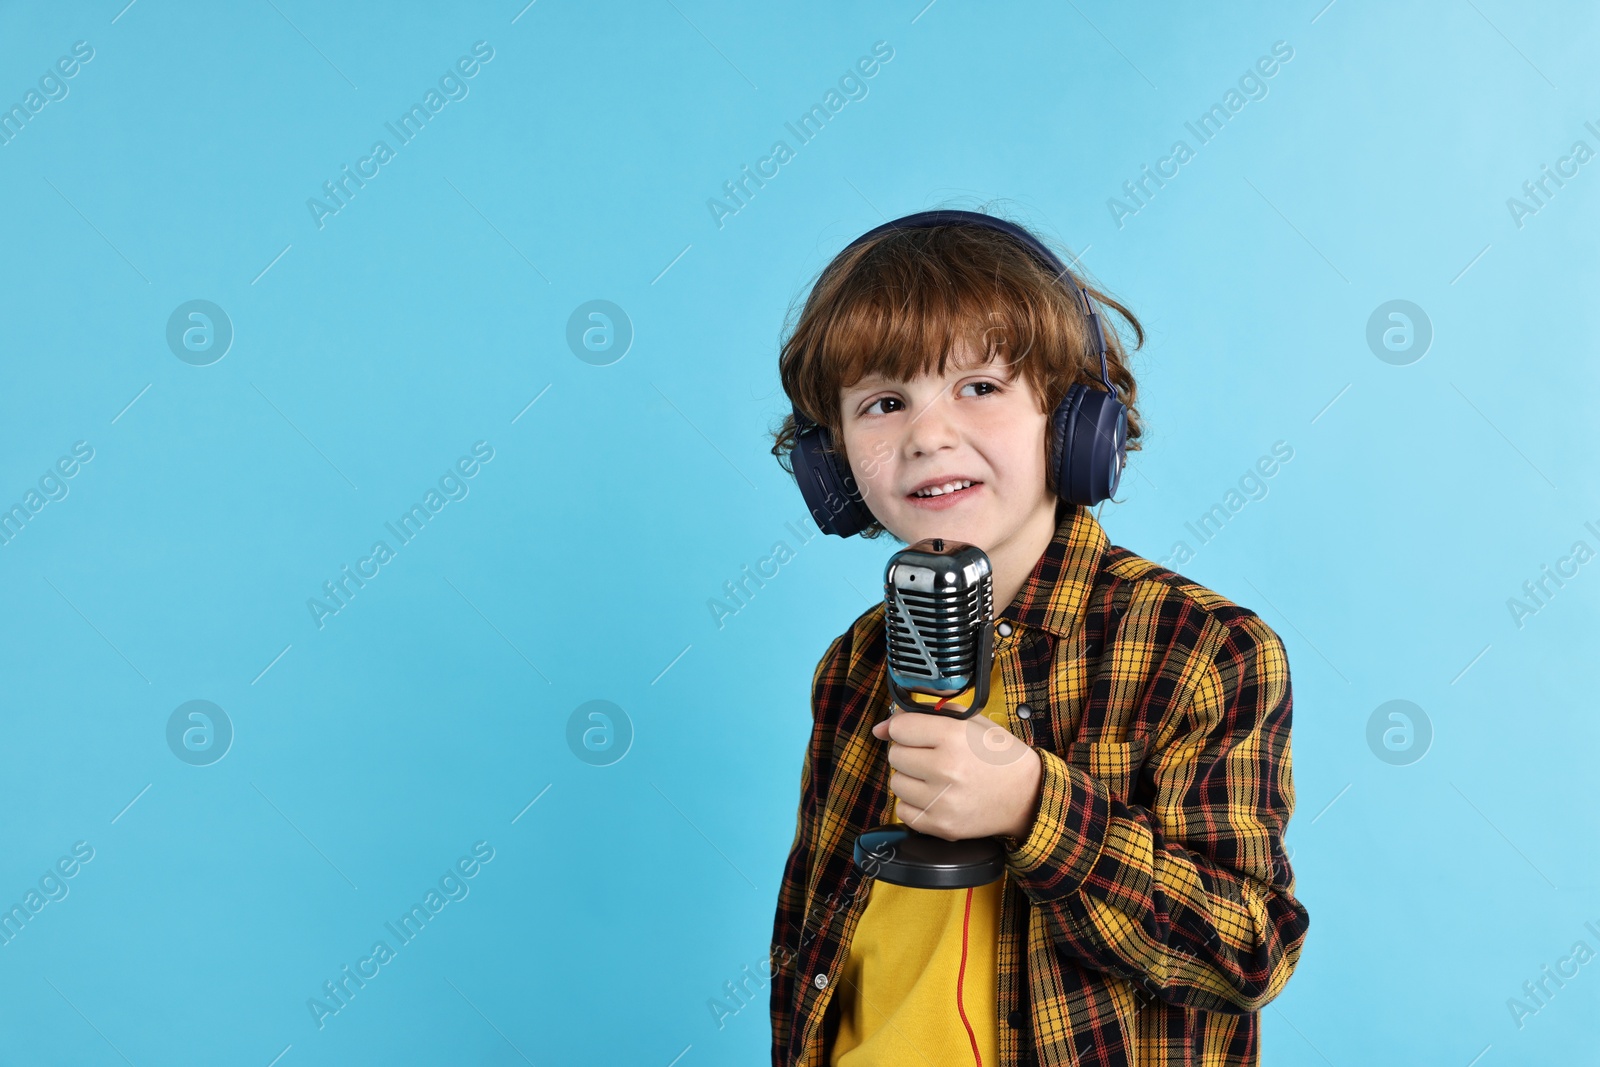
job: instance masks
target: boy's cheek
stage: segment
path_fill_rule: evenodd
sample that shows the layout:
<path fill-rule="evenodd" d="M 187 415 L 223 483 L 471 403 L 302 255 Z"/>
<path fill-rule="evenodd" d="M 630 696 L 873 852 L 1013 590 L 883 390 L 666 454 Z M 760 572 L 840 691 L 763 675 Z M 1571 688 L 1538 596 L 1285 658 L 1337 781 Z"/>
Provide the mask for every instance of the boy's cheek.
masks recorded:
<path fill-rule="evenodd" d="M 874 444 L 872 455 L 865 460 L 864 467 L 869 477 L 875 476 L 880 468 L 888 462 L 892 455 L 892 450 L 886 441 L 879 441 Z"/>
<path fill-rule="evenodd" d="M 866 456 L 860 463 L 857 473 L 857 482 L 865 496 L 874 490 L 874 484 L 878 493 L 889 495 L 892 479 L 888 466 L 892 451 L 886 442 L 879 441 L 875 444 L 870 455 Z"/>

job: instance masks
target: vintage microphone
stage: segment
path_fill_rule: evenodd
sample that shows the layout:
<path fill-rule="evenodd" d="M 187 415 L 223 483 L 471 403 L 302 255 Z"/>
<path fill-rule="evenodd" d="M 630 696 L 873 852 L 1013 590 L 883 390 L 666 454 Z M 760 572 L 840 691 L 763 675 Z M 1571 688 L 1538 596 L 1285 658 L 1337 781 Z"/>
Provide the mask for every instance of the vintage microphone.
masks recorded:
<path fill-rule="evenodd" d="M 977 546 L 941 538 L 925 538 L 892 555 L 885 569 L 887 668 L 890 690 L 897 709 L 966 719 L 981 712 L 988 701 L 992 663 L 993 576 L 989 556 Z M 854 862 L 869 875 L 900 886 L 931 889 L 968 889 L 993 882 L 1005 872 L 1005 849 L 998 837 L 951 841 L 918 831 L 903 823 L 889 823 L 861 833 L 854 844 Z M 963 705 L 952 703 L 952 698 L 969 691 L 974 695 Z"/>

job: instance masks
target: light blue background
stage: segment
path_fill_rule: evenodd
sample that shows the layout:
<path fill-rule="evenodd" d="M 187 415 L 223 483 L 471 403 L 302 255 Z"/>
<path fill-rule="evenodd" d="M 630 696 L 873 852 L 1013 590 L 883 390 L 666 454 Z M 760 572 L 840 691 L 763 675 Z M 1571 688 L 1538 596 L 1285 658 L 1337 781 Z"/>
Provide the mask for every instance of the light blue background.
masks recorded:
<path fill-rule="evenodd" d="M 1505 203 L 1600 121 L 1596 13 L 1583 3 L 1157 5 L 796 4 L 785 10 L 684 0 L 630 4 L 321 5 L 292 0 L 220 5 L 114 1 L 0 11 L 0 104 L 14 104 L 79 39 L 95 56 L 0 153 L 6 255 L 0 259 L 0 505 L 9 506 L 80 439 L 95 456 L 0 554 L 1 904 L 10 905 L 80 839 L 96 854 L 0 953 L 0 1061 L 7 1064 L 758 1063 L 767 1057 L 766 993 L 719 1026 L 707 1002 L 763 958 L 794 818 L 811 672 L 828 642 L 870 603 L 893 543 L 792 537 L 806 509 L 765 437 L 786 408 L 774 371 L 784 315 L 832 253 L 883 219 L 935 206 L 993 206 L 1038 228 L 1141 316 L 1151 337 L 1134 364 L 1148 436 L 1102 520 L 1114 542 L 1157 560 L 1279 440 L 1294 456 L 1180 571 L 1260 613 L 1287 641 L 1295 687 L 1293 864 L 1312 923 L 1298 972 L 1263 1017 L 1266 1064 L 1596 1064 L 1600 961 L 1590 963 L 1519 1029 L 1505 1003 L 1600 924 L 1592 670 L 1600 564 L 1590 563 L 1519 629 L 1505 603 L 1597 526 L 1595 242 L 1600 162 L 1590 162 L 1519 229 Z M 496 850 L 469 888 L 319 1031 L 306 1005 L 478 840 Z M 469 487 L 320 630 L 305 606 L 479 440 L 495 450 Z M 305 206 L 480 39 L 495 58 L 321 230 Z M 895 54 L 815 139 L 719 228 L 706 201 L 757 159 L 878 40 Z M 1280 39 L 1295 56 L 1120 229 L 1106 205 Z M 167 717 L 192 698 L 224 707 L 237 734 L 221 762 L 190 767 L 166 747 Z M 236 330 L 225 359 L 191 367 L 166 347 L 167 317 L 191 298 L 217 302 Z M 1420 762 L 1392 767 L 1367 748 L 1367 717 L 1391 698 L 1422 706 L 1436 735 Z M 1391 298 L 1420 304 L 1436 334 L 1424 359 L 1395 367 L 1367 348 L 1367 317 Z M 595 367 L 567 348 L 567 317 L 592 298 L 625 308 L 636 337 L 620 361 Z M 567 718 L 590 699 L 618 704 L 635 733 L 624 759 L 596 768 L 568 749 Z M 796 556 L 719 630 L 707 603 L 782 538 Z"/>

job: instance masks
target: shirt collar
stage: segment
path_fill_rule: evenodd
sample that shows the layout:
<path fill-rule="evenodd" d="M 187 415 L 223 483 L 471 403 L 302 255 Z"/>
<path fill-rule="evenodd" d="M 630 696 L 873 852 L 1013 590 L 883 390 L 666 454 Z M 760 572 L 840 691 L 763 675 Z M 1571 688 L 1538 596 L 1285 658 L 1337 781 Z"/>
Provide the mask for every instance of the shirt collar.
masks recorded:
<path fill-rule="evenodd" d="M 1017 595 L 999 616 L 1021 627 L 1045 630 L 1059 638 L 1068 637 L 1074 632 L 1086 611 L 1086 602 L 1109 544 L 1107 535 L 1090 510 L 1082 505 L 1064 504 L 1059 508 L 1057 530 Z"/>

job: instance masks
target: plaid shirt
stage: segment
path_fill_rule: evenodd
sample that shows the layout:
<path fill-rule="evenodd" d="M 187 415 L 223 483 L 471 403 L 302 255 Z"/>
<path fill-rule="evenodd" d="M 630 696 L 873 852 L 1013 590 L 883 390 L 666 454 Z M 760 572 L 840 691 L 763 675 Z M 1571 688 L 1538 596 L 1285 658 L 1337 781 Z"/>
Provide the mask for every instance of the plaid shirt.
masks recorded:
<path fill-rule="evenodd" d="M 1309 922 L 1281 841 L 1295 802 L 1289 751 L 1292 699 L 1286 653 L 1280 639 L 1256 614 L 1110 541 L 1085 507 L 1061 504 L 1057 531 L 1015 600 L 995 622 L 995 656 L 1003 674 L 1011 731 L 1035 748 L 1043 764 L 1037 817 L 1026 841 L 1009 840 L 997 955 L 999 1064 L 1222 1067 L 1260 1062 L 1260 1009 L 1280 992 L 1298 961 Z M 797 827 L 778 897 L 770 962 L 773 1065 L 823 1067 L 839 1013 L 829 1009 L 872 884 L 852 863 L 856 834 L 892 818 L 887 747 L 869 729 L 888 714 L 883 606 L 880 602 L 832 642 L 813 674 L 813 726 L 802 768 Z"/>

